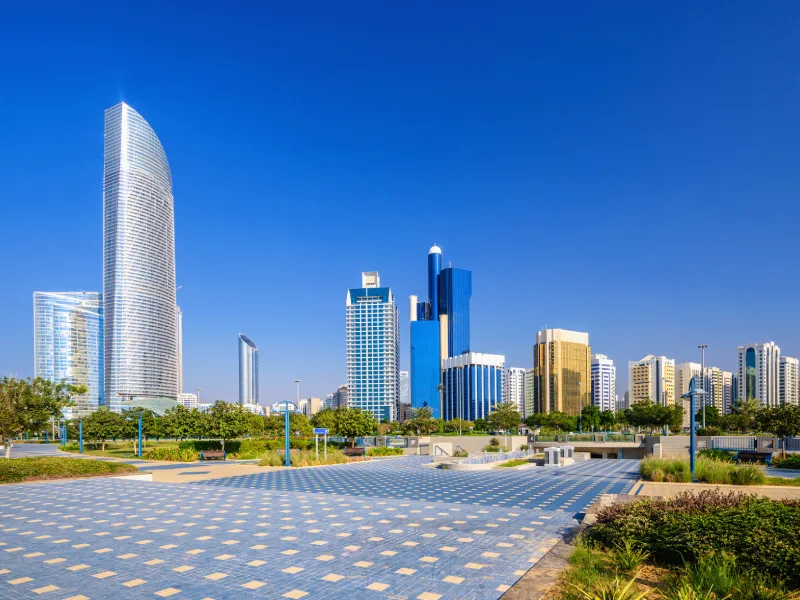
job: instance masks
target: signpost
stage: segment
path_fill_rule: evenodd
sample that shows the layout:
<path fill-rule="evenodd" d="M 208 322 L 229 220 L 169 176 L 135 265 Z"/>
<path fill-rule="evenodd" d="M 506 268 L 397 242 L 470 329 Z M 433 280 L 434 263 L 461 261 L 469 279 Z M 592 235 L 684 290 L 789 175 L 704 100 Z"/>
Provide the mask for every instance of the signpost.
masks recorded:
<path fill-rule="evenodd" d="M 315 440 L 315 448 L 316 458 L 318 461 L 318 449 L 319 435 L 324 435 L 324 460 L 327 461 L 327 437 L 329 432 L 329 428 L 314 428 Z"/>

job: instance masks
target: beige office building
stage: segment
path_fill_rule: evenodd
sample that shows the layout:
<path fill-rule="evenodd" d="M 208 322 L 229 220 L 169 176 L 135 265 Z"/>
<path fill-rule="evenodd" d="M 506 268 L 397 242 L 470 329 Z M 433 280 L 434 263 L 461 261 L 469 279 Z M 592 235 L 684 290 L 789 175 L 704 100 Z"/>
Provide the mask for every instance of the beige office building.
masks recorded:
<path fill-rule="evenodd" d="M 647 355 L 642 360 L 629 362 L 629 401 L 631 405 L 644 400 L 649 399 L 656 403 L 664 405 L 671 406 L 675 404 L 675 360 L 662 356 Z"/>
<path fill-rule="evenodd" d="M 547 329 L 537 332 L 537 342 L 534 348 L 534 411 L 546 413 L 553 412 L 561 412 L 571 415 L 577 415 L 582 408 L 591 404 L 591 350 L 588 333 L 571 331 L 560 329 Z"/>

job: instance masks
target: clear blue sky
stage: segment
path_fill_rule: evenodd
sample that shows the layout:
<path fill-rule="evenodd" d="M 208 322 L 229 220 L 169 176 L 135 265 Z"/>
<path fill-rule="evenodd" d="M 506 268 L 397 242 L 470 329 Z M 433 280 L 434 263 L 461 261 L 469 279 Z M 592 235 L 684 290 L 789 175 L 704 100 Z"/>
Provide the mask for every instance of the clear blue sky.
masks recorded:
<path fill-rule="evenodd" d="M 346 288 L 358 285 L 362 270 L 378 270 L 400 302 L 403 367 L 408 365 L 408 294 L 425 294 L 426 251 L 435 241 L 444 249 L 444 260 L 473 271 L 472 349 L 506 355 L 508 366 L 530 366 L 535 333 L 542 325 L 588 331 L 593 348 L 618 362 L 618 393 L 625 391 L 627 362 L 650 353 L 697 361 L 697 343 L 709 343 L 706 362 L 733 369 L 737 344 L 775 340 L 788 355 L 800 355 L 798 312 L 798 191 L 800 187 L 800 6 L 795 2 L 542 3 L 428 2 L 319 2 L 7 4 L 0 13 L 0 202 L 3 227 L 0 236 L 0 372 L 32 376 L 32 291 L 37 290 L 101 290 L 103 110 L 124 99 L 150 122 L 167 150 L 174 182 L 179 301 L 184 313 L 185 389 L 203 388 L 203 400 L 237 398 L 237 332 L 244 332 L 260 345 L 262 403 L 294 397 L 294 379 L 304 379 L 302 394 L 323 396 L 345 381 L 344 310 Z"/>

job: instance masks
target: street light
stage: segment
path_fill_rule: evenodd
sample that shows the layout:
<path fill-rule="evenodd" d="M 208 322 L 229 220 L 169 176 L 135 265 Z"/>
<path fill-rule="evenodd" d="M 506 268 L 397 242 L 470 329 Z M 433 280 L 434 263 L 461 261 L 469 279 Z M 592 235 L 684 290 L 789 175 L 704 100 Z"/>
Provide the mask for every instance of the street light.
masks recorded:
<path fill-rule="evenodd" d="M 704 357 L 705 349 L 709 346 L 706 344 L 702 344 L 697 346 L 701 351 L 701 367 L 700 380 L 702 384 L 702 389 L 705 389 Z M 703 398 L 702 409 L 702 427 L 705 428 L 706 426 L 705 411 L 706 400 L 707 399 Z"/>
<path fill-rule="evenodd" d="M 295 380 L 293 381 L 297 384 L 296 388 L 297 390 L 296 397 L 296 406 L 299 410 L 300 398 L 300 386 L 301 380 Z"/>
<path fill-rule="evenodd" d="M 279 403 L 279 408 L 285 404 L 284 416 L 285 414 L 285 466 L 290 467 L 290 428 L 290 406 L 294 407 L 294 411 L 298 411 L 298 406 L 288 401 Z M 299 380 L 295 381 L 299 384 Z"/>
<path fill-rule="evenodd" d="M 692 482 L 696 482 L 696 435 L 695 426 L 696 404 L 696 396 L 705 394 L 704 390 L 696 388 L 696 382 L 694 377 L 692 377 L 689 384 L 689 391 L 680 397 L 690 399 L 690 463 Z"/>
<path fill-rule="evenodd" d="M 578 387 L 579 410 L 579 433 L 582 433 L 582 400 L 580 390 L 581 383 L 579 379 L 577 383 Z"/>

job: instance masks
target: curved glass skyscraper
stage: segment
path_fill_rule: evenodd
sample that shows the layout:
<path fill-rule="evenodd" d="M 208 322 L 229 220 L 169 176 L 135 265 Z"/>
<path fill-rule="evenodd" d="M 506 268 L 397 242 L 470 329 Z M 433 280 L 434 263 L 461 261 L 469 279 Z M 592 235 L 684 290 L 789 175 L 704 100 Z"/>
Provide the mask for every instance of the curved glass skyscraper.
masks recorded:
<path fill-rule="evenodd" d="M 103 251 L 104 273 L 103 281 L 105 372 L 105 402 L 111 409 L 118 409 L 122 398 L 177 398 L 178 390 L 176 290 L 172 179 L 166 155 L 156 134 L 143 117 L 124 102 L 105 110 L 104 151 L 104 246 Z"/>
<path fill-rule="evenodd" d="M 239 336 L 239 405 L 257 405 L 259 396 L 258 385 L 258 347 L 250 338 L 240 332 Z"/>

